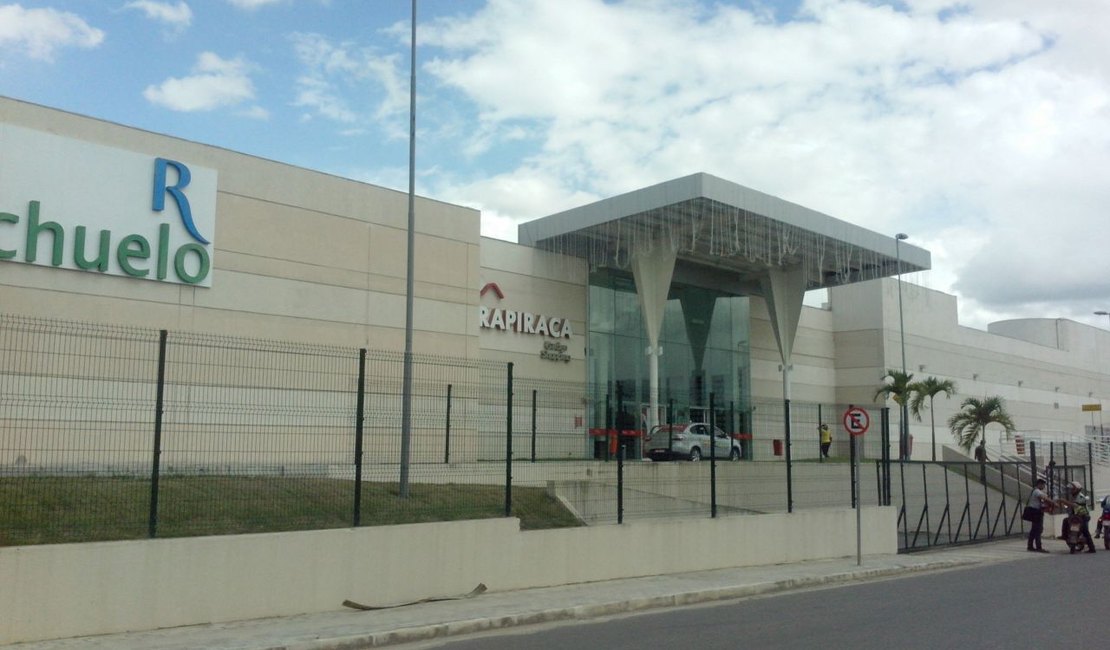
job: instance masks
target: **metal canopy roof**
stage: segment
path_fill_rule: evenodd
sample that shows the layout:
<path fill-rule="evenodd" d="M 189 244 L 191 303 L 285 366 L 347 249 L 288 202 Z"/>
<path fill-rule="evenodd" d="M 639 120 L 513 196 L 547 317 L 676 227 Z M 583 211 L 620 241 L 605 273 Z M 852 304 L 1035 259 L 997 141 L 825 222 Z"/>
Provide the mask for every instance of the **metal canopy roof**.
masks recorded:
<path fill-rule="evenodd" d="M 662 244 L 676 251 L 679 266 L 708 268 L 735 274 L 738 281 L 755 289 L 771 268 L 803 268 L 808 290 L 897 275 L 899 251 L 902 274 L 931 268 L 930 252 L 903 242 L 897 248 L 893 238 L 704 173 L 698 173 L 520 224 L 517 236 L 521 244 L 587 259 L 591 266 L 627 269 L 632 255 Z"/>

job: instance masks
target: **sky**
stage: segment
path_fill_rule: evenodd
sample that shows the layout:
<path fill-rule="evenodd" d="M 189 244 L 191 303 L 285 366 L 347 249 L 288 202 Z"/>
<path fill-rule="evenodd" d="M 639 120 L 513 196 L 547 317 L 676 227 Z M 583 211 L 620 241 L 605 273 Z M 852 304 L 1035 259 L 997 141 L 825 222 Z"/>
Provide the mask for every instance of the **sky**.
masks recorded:
<path fill-rule="evenodd" d="M 706 172 L 893 237 L 898 231 L 932 254 L 932 270 L 907 274 L 908 289 L 926 287 L 957 295 L 961 325 L 985 329 L 987 323 L 1010 318 L 1067 318 L 1106 328 L 1110 319 L 1092 312 L 1110 309 L 1110 93 L 1110 0 L 419 0 L 417 27 L 417 123 L 416 190 L 422 195 L 482 210 L 482 234 L 515 241 L 517 223 L 692 173 Z M 410 1 L 395 0 L 0 0 L 0 94 L 400 190 L 408 187 Z"/>

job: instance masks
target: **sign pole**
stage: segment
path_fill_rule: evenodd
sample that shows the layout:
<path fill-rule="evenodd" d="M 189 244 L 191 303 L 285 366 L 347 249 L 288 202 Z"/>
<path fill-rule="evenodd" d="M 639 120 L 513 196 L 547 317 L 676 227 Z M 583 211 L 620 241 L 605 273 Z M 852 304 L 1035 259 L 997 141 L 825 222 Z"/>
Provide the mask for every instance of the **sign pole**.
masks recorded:
<path fill-rule="evenodd" d="M 868 429 L 870 424 L 870 417 L 866 410 L 851 404 L 843 414 L 842 421 L 845 429 L 850 435 L 853 453 L 852 463 L 853 469 L 852 485 L 853 499 L 856 510 L 857 566 L 862 566 L 862 532 L 861 515 L 862 505 L 859 490 L 860 458 L 861 452 L 859 440 Z"/>
<path fill-rule="evenodd" d="M 853 462 L 855 467 L 853 485 L 853 490 L 856 512 L 857 560 L 857 566 L 862 566 L 861 519 L 861 513 L 862 507 L 861 498 L 859 487 L 860 463 L 860 447 L 859 442 L 860 436 L 851 436 L 853 446 L 855 453 Z"/>

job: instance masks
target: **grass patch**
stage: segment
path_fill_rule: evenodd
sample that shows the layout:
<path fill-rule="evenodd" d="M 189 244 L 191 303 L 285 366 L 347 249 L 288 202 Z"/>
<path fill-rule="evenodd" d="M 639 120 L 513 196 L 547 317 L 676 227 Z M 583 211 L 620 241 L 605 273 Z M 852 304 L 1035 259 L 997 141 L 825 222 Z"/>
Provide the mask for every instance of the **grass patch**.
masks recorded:
<path fill-rule="evenodd" d="M 354 483 L 335 479 L 286 477 L 168 476 L 160 479 L 156 537 L 176 537 L 341 528 L 353 525 Z M 22 477 L 0 479 L 0 546 L 135 539 L 148 537 L 150 498 L 150 480 L 125 477 Z M 505 492 L 501 486 L 457 484 L 411 484 L 408 498 L 400 498 L 397 483 L 363 483 L 361 498 L 361 526 L 371 526 L 503 517 Z M 520 518 L 522 528 L 531 530 L 581 525 L 576 518 L 542 488 L 513 487 L 513 515 Z"/>

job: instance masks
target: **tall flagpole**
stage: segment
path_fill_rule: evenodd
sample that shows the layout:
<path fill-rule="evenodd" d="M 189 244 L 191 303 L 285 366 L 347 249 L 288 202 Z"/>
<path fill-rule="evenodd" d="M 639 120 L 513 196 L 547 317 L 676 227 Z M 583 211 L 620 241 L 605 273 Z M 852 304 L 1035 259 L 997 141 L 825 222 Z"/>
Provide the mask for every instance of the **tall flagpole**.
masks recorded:
<path fill-rule="evenodd" d="M 401 446 L 399 496 L 403 498 L 409 497 L 409 474 L 411 439 L 412 365 L 413 331 L 414 271 L 415 193 L 415 143 L 416 121 L 416 34 L 417 0 L 411 0 L 410 86 L 409 137 L 409 167 L 406 300 L 405 346 L 403 364 Z"/>

